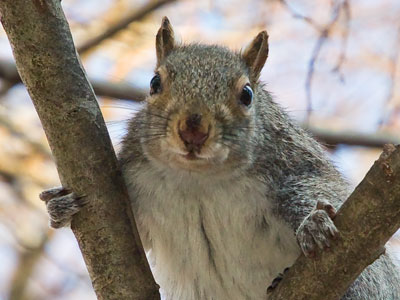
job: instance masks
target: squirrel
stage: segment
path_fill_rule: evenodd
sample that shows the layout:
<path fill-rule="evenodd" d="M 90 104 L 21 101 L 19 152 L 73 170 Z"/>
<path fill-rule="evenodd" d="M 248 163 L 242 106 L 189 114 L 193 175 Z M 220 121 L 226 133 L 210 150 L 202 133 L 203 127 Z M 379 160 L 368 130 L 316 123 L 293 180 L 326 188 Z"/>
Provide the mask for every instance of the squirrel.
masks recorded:
<path fill-rule="evenodd" d="M 132 208 L 140 235 L 163 299 L 197 300 L 202 299 L 265 299 L 268 284 L 272 282 L 268 290 L 272 290 L 282 278 L 281 272 L 292 265 L 301 252 L 310 257 L 333 246 L 338 232 L 332 220 L 337 210 L 349 194 L 349 186 L 327 157 L 322 146 L 288 117 L 258 79 L 268 56 L 268 33 L 261 31 L 243 51 L 235 52 L 221 46 L 197 44 L 180 44 L 175 41 L 173 28 L 165 16 L 156 37 L 157 63 L 145 107 L 132 118 L 119 155 L 120 164 L 132 203 Z M 400 299 L 400 276 L 388 252 L 364 270 L 343 296 L 341 300 L 377 300 Z M 68 225 L 72 217 L 83 205 L 82 198 L 61 187 L 43 192 L 39 197 L 46 202 L 51 226 L 56 228 Z"/>

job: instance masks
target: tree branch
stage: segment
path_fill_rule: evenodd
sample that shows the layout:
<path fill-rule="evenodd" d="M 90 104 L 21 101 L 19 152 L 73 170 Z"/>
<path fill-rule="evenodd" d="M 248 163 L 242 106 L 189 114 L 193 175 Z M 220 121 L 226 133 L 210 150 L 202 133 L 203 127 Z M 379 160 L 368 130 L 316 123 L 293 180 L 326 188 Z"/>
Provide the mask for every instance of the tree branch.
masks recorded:
<path fill-rule="evenodd" d="M 312 134 L 315 138 L 328 147 L 336 146 L 338 144 L 343 144 L 356 146 L 373 147 L 382 148 L 386 143 L 400 144 L 400 139 L 396 136 L 381 133 L 369 134 L 363 134 L 358 132 L 340 131 L 335 131 L 321 128 L 307 124 L 302 124 L 303 128 Z M 112 82 L 89 79 L 97 95 L 107 97 L 126 100 L 127 101 L 139 102 L 144 101 L 147 94 L 147 91 L 124 84 L 116 83 Z M 20 78 L 16 69 L 16 66 L 10 61 L 0 59 L 0 78 L 14 82 L 20 82 Z M 0 116 L 0 125 L 4 125 L 8 128 L 9 121 L 6 125 L 6 120 Z"/>
<path fill-rule="evenodd" d="M 146 16 L 153 11 L 162 6 L 172 2 L 176 0 L 160 0 L 158 1 L 151 1 L 146 5 L 140 9 L 136 11 L 136 10 L 131 13 L 114 25 L 110 27 L 105 31 L 96 36 L 77 47 L 80 54 L 83 54 L 92 48 L 98 45 L 105 40 L 111 37 L 131 24 L 131 23 L 139 20 Z"/>
<path fill-rule="evenodd" d="M 143 101 L 147 95 L 147 91 L 137 88 L 131 86 L 127 84 L 115 83 L 99 80 L 88 78 L 93 88 L 97 95 L 101 96 L 114 98 L 121 99 L 126 99 L 138 102 Z M 8 60 L 0 59 L 0 78 L 4 78 L 3 79 L 14 84 L 21 82 L 21 80 L 14 63 Z"/>
<path fill-rule="evenodd" d="M 93 91 L 79 62 L 70 32 L 62 10 L 59 0 L 1 0 L 0 5 L 0 18 L 12 46 L 18 70 L 24 83 L 27 87 L 43 125 L 56 161 L 61 180 L 63 185 L 88 198 L 89 204 L 74 218 L 72 227 L 81 249 L 98 299 L 159 299 L 158 288 L 152 277 L 133 218 L 129 218 L 127 214 L 131 213 L 128 196 L 106 128 Z"/>
<path fill-rule="evenodd" d="M 314 126 L 304 123 L 306 124 L 302 124 L 303 128 L 309 132 L 318 140 L 328 148 L 332 148 L 339 144 L 343 144 L 355 146 L 372 147 L 381 148 L 386 144 L 390 143 L 395 144 L 400 144 L 400 139 L 396 136 L 388 134 L 377 133 L 373 134 L 363 134 L 358 132 L 340 131 L 335 131 Z M 139 88 L 132 87 L 127 84 L 123 84 L 106 81 L 102 81 L 93 79 L 89 79 L 97 95 L 107 97 L 118 99 L 122 99 L 128 101 L 139 102 L 143 102 L 148 92 Z M 10 61 L 0 59 L 0 78 L 14 82 L 20 82 L 20 78 L 16 69 L 16 66 Z M 7 121 L 0 116 L 0 125 L 8 125 L 3 122 Z"/>
<path fill-rule="evenodd" d="M 302 124 L 303 128 L 307 131 L 311 133 L 311 135 L 326 147 L 330 148 L 339 144 L 343 144 L 347 145 L 356 146 L 370 147 L 381 148 L 386 144 L 400 144 L 400 138 L 399 136 L 382 133 L 378 133 L 366 134 L 359 132 L 346 131 L 342 130 L 343 131 L 325 129 L 320 127 L 312 126 L 307 126 L 306 124 Z"/>
<path fill-rule="evenodd" d="M 340 209 L 335 219 L 335 224 L 340 232 L 340 237 L 331 250 L 320 253 L 316 259 L 307 258 L 302 255 L 289 270 L 282 281 L 268 299 L 273 300 L 283 299 L 288 300 L 319 300 L 323 294 L 323 300 L 337 300 L 343 295 L 349 286 L 365 268 L 382 254 L 385 244 L 400 226 L 400 146 L 386 145 L 384 151 L 361 182 Z"/>

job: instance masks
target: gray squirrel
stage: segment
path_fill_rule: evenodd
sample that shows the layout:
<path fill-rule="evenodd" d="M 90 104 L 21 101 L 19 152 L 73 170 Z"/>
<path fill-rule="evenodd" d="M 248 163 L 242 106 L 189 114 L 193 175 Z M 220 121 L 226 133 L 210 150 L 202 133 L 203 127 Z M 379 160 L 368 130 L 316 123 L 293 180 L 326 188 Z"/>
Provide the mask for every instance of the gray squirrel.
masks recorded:
<path fill-rule="evenodd" d="M 242 52 L 234 52 L 221 46 L 197 44 L 179 44 L 175 41 L 173 28 L 165 17 L 156 37 L 157 63 L 146 106 L 132 118 L 119 155 L 119 160 L 132 203 L 132 207 L 140 235 L 163 299 L 197 300 L 202 299 L 226 300 L 231 299 L 265 299 L 268 284 L 272 290 L 281 278 L 281 272 L 292 265 L 301 252 L 310 257 L 334 245 L 338 232 L 332 220 L 336 212 L 349 193 L 349 186 L 325 155 L 323 148 L 309 134 L 293 123 L 274 101 L 258 79 L 268 55 L 268 34 L 262 30 Z M 388 252 L 364 270 L 343 296 L 342 300 L 400 300 L 400 276 Z M 39 197 L 46 202 L 51 226 L 55 228 L 66 226 L 84 203 L 83 199 L 61 187 L 43 192 Z"/>

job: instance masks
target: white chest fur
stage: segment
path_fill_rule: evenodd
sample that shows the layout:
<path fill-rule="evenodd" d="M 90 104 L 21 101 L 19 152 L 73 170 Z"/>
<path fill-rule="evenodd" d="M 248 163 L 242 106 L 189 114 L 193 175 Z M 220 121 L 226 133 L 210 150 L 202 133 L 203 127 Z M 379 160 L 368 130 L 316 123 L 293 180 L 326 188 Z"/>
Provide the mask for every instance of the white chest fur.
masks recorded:
<path fill-rule="evenodd" d="M 210 176 L 201 176 L 187 172 L 158 169 L 147 164 L 146 168 L 135 168 L 135 173 L 126 172 L 125 177 L 133 203 L 133 207 L 140 234 L 147 251 L 155 278 L 161 287 L 162 299 L 187 300 L 212 299 L 218 300 L 233 299 L 264 299 L 267 286 L 285 268 L 291 265 L 300 253 L 292 230 L 283 222 L 272 215 L 269 208 L 268 192 L 263 183 L 244 177 L 233 179 L 217 179 Z"/>

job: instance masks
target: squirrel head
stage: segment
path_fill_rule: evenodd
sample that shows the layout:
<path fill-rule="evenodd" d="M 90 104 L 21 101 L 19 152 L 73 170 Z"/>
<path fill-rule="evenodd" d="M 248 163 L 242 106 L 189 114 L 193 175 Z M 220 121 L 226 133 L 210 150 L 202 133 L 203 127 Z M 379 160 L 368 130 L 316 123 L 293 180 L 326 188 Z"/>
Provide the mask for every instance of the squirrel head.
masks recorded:
<path fill-rule="evenodd" d="M 141 142 L 145 155 L 151 160 L 173 168 L 202 172 L 225 172 L 241 166 L 249 165 L 257 126 L 256 113 L 259 102 L 265 99 L 264 92 L 258 82 L 259 75 L 268 55 L 268 36 L 265 30 L 259 33 L 244 51 L 234 52 L 222 46 L 196 44 L 182 45 L 175 41 L 173 29 L 168 19 L 164 17 L 156 38 L 156 46 L 157 62 L 154 76 L 150 84 L 150 95 L 147 99 L 147 104 L 142 113 Z"/>

